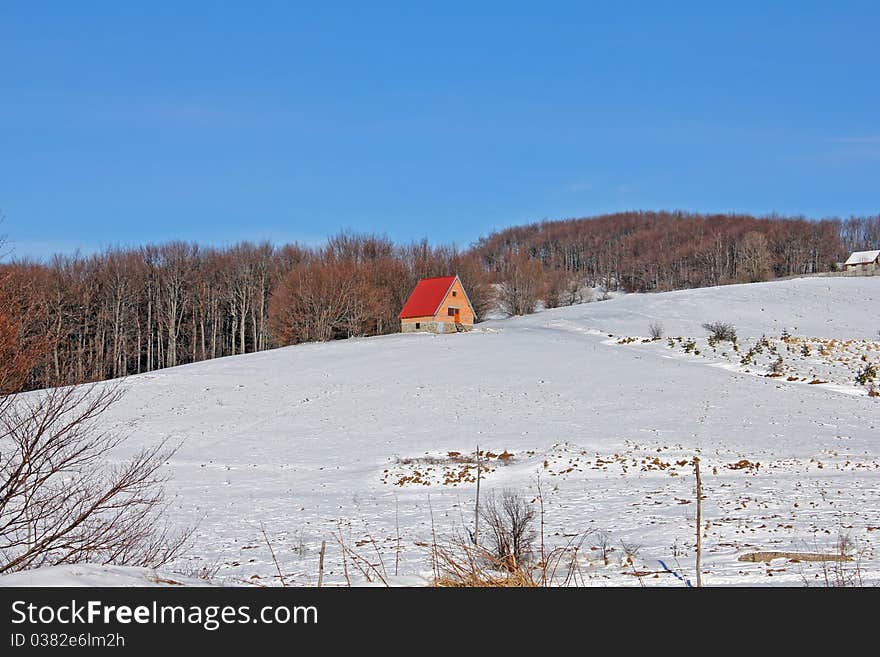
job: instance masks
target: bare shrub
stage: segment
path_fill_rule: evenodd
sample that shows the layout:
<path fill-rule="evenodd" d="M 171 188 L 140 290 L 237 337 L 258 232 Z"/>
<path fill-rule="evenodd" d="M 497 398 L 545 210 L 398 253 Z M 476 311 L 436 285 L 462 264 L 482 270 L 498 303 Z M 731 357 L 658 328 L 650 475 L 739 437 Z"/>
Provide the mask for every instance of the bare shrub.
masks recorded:
<path fill-rule="evenodd" d="M 98 430 L 94 421 L 119 398 L 118 388 L 81 388 L 61 388 L 30 396 L 8 396 L 0 399 L 0 573 L 58 564 L 88 562 L 149 567 L 161 567 L 179 554 L 192 532 L 173 533 L 162 522 L 164 477 L 158 471 L 174 451 L 163 442 L 141 450 L 126 461 L 111 466 L 107 455 L 124 441 L 124 436 Z"/>
<path fill-rule="evenodd" d="M 855 378 L 856 382 L 861 385 L 867 385 L 872 383 L 878 376 L 877 368 L 872 363 L 868 363 L 858 372 Z"/>
<path fill-rule="evenodd" d="M 485 521 L 488 530 L 489 546 L 494 557 L 508 570 L 516 570 L 530 550 L 536 535 L 535 529 L 536 511 L 533 504 L 517 493 L 506 490 L 500 496 L 490 493 L 481 505 L 480 515 Z"/>
<path fill-rule="evenodd" d="M 658 340 L 662 339 L 664 334 L 664 330 L 662 324 L 656 322 L 650 324 L 649 327 L 650 336 L 652 340 Z"/>
<path fill-rule="evenodd" d="M 778 356 L 776 360 L 771 363 L 770 369 L 770 373 L 778 376 L 783 374 L 785 370 L 785 365 L 782 356 Z"/>
<path fill-rule="evenodd" d="M 627 560 L 627 562 L 631 564 L 638 555 L 641 550 L 643 546 L 637 543 L 632 543 L 621 540 L 621 547 Z"/>
<path fill-rule="evenodd" d="M 544 273 L 545 282 L 543 296 L 545 308 L 556 308 L 565 304 L 565 291 L 566 277 L 565 272 L 557 271 Z"/>
<path fill-rule="evenodd" d="M 573 535 L 566 544 L 558 546 L 542 554 L 541 560 L 531 564 L 522 559 L 514 565 L 509 558 L 499 559 L 493 549 L 472 544 L 471 537 L 456 536 L 432 545 L 432 559 L 436 572 L 432 585 L 438 587 L 534 587 L 579 586 L 586 585 L 587 579 L 579 566 L 586 539 L 590 536 L 590 531 Z"/>
<path fill-rule="evenodd" d="M 736 330 L 734 325 L 730 323 L 721 321 L 715 321 L 717 322 L 705 323 L 701 326 L 708 331 L 709 331 L 711 340 L 737 342 L 737 337 Z"/>
<path fill-rule="evenodd" d="M 859 587 L 863 585 L 862 569 L 861 564 L 863 553 L 857 547 L 849 534 L 841 532 L 838 536 L 835 552 L 840 558 L 835 561 L 822 561 L 822 581 L 825 587 L 841 588 L 848 587 Z"/>
<path fill-rule="evenodd" d="M 866 550 L 858 545 L 852 538 L 850 534 L 841 530 L 838 534 L 833 553 L 824 555 L 819 552 L 820 547 L 814 543 L 815 555 L 822 559 L 812 559 L 820 562 L 820 572 L 808 575 L 805 568 L 801 567 L 801 578 L 806 586 L 820 586 L 830 588 L 839 588 L 860 587 L 865 584 L 863 576 L 862 562 L 865 556 Z M 803 558 L 800 554 L 793 555 L 799 562 L 812 560 Z"/>
<path fill-rule="evenodd" d="M 597 548 L 605 566 L 608 566 L 610 562 L 610 554 L 615 550 L 611 543 L 611 536 L 605 531 L 603 530 L 597 533 Z"/>
<path fill-rule="evenodd" d="M 638 579 L 640 586 L 644 586 L 643 573 L 638 570 L 635 563 L 639 553 L 642 548 L 642 544 L 630 543 L 625 541 L 621 541 L 621 547 L 626 558 L 626 562 L 632 570 L 632 574 Z M 698 577 L 698 586 L 700 586 Z"/>
<path fill-rule="evenodd" d="M 198 579 L 206 581 L 211 581 L 216 578 L 223 565 L 221 561 L 216 559 L 206 563 L 189 563 L 179 566 L 175 566 L 175 572 L 185 577 L 192 579 Z"/>
<path fill-rule="evenodd" d="M 434 575 L 432 587 L 538 587 L 586 585 L 586 579 L 580 567 L 580 557 L 585 542 L 592 532 L 569 533 L 567 543 L 548 550 L 545 538 L 545 508 L 540 476 L 535 483 L 536 497 L 530 501 L 508 490 L 498 499 L 492 494 L 480 508 L 484 515 L 491 509 L 487 522 L 493 535 L 485 546 L 475 540 L 475 533 L 467 529 L 439 542 L 432 522 L 431 565 Z M 540 544 L 535 551 L 530 552 L 531 543 L 535 540 L 535 532 L 530 528 L 536 520 L 536 513 L 540 519 Z M 499 541 L 498 533 L 506 537 Z"/>
<path fill-rule="evenodd" d="M 537 587 L 540 581 L 528 566 L 518 565 L 515 569 L 511 569 L 508 560 L 499 561 L 490 550 L 475 545 L 468 539 L 463 540 L 459 538 L 439 544 L 434 544 L 432 548 L 432 562 L 435 566 L 436 573 L 431 586 L 448 588 L 469 587 Z"/>

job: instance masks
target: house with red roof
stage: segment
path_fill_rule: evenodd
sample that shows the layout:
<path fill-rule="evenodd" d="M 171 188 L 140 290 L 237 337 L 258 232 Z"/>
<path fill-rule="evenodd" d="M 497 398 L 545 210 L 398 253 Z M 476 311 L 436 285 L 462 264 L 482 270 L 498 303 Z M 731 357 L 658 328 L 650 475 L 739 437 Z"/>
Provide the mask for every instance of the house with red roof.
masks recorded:
<path fill-rule="evenodd" d="M 442 333 L 471 330 L 477 315 L 458 276 L 445 276 L 420 280 L 404 305 L 399 315 L 402 332 L 425 332 Z"/>

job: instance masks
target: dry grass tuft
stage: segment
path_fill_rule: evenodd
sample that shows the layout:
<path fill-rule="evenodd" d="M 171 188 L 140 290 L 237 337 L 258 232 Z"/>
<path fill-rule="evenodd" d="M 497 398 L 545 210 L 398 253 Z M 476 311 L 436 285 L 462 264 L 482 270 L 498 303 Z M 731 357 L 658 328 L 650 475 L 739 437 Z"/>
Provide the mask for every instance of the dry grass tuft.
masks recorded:
<path fill-rule="evenodd" d="M 535 580 L 530 571 L 522 569 L 496 576 L 488 575 L 486 571 L 481 571 L 464 575 L 463 577 L 443 576 L 432 582 L 431 586 L 443 588 L 447 587 L 452 588 L 505 588 L 509 587 L 518 588 L 526 588 L 537 587 L 541 584 Z"/>

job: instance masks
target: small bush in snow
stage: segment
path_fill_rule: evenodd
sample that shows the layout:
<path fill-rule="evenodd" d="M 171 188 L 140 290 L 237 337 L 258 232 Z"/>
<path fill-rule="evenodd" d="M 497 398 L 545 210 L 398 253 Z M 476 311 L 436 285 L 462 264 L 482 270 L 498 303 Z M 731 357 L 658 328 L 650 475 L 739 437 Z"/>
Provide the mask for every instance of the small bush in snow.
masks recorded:
<path fill-rule="evenodd" d="M 722 341 L 737 342 L 737 337 L 736 330 L 733 324 L 725 322 L 717 321 L 716 322 L 706 323 L 701 326 L 710 333 L 710 337 L 716 341 Z"/>
<path fill-rule="evenodd" d="M 650 335 L 652 340 L 658 340 L 662 339 L 664 331 L 662 325 L 659 323 L 651 323 L 649 327 Z"/>
<path fill-rule="evenodd" d="M 783 374 L 784 370 L 784 362 L 782 356 L 779 356 L 771 365 L 771 373 L 775 375 L 779 375 Z"/>
<path fill-rule="evenodd" d="M 877 377 L 877 369 L 873 364 L 869 363 L 863 368 L 859 372 L 856 377 L 856 382 L 861 385 L 866 385 L 873 382 Z"/>
<path fill-rule="evenodd" d="M 610 557 L 610 553 L 614 551 L 614 547 L 611 546 L 610 534 L 603 530 L 596 535 L 597 543 L 597 548 L 605 566 L 609 566 Z"/>
<path fill-rule="evenodd" d="M 519 564 L 523 564 L 523 559 L 531 549 L 536 533 L 534 529 L 536 518 L 536 511 L 533 504 L 524 497 L 512 491 L 505 491 L 498 497 L 491 493 L 481 505 L 480 515 L 485 519 L 488 526 L 488 539 L 495 558 L 507 569 L 516 570 Z"/>

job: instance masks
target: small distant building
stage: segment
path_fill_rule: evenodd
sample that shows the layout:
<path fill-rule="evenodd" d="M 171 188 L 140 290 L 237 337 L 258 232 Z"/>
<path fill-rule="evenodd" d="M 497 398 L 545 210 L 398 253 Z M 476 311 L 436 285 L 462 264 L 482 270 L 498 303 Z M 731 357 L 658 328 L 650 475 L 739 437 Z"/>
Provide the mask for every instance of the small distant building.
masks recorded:
<path fill-rule="evenodd" d="M 425 332 L 442 333 L 471 330 L 477 315 L 458 276 L 446 276 L 420 280 L 404 305 L 399 315 L 402 332 Z"/>
<path fill-rule="evenodd" d="M 845 262 L 844 267 L 844 271 L 859 271 L 867 273 L 880 272 L 880 250 L 874 250 L 870 251 L 865 251 L 853 252 Z"/>

